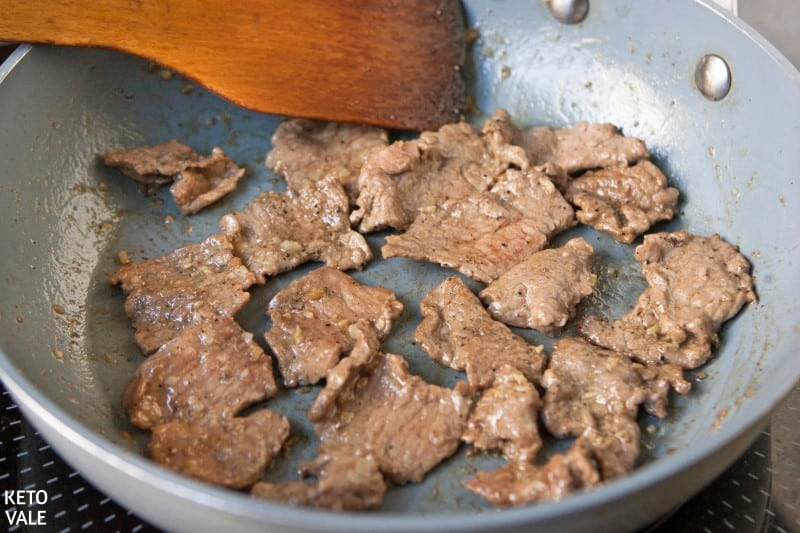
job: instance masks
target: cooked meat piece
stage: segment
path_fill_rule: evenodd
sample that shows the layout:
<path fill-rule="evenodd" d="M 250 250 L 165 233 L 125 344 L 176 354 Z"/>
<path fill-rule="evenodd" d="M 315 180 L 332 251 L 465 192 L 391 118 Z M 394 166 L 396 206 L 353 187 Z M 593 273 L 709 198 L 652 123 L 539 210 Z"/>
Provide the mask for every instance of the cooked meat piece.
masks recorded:
<path fill-rule="evenodd" d="M 544 366 L 543 347 L 530 344 L 515 334 L 506 326 L 492 319 L 478 299 L 459 278 L 451 277 L 432 290 L 422 299 L 420 306 L 423 318 L 415 333 L 415 341 L 419 343 L 432 359 L 456 370 L 465 370 L 470 384 L 480 388 L 488 387 L 494 382 L 494 374 L 506 363 L 521 372 L 531 382 L 538 383 Z"/>
<path fill-rule="evenodd" d="M 176 203 L 184 214 L 193 214 L 216 201 L 235 189 L 239 180 L 245 173 L 245 169 L 238 167 L 220 148 L 215 147 L 210 156 L 188 164 L 175 176 L 175 180 L 170 190 Z"/>
<path fill-rule="evenodd" d="M 543 501 L 559 500 L 570 494 L 586 488 L 598 485 L 601 481 L 592 459 L 591 448 L 583 438 L 578 438 L 566 454 L 555 454 L 543 467 L 524 462 L 514 462 L 493 471 L 480 471 L 475 478 L 468 480 L 464 485 L 471 491 L 493 504 L 499 506 L 513 506 Z"/>
<path fill-rule="evenodd" d="M 289 433 L 290 425 L 285 417 L 266 409 L 262 409 L 246 417 L 222 418 L 215 421 L 209 420 L 196 424 L 176 420 L 154 427 L 148 449 L 155 462 L 177 472 L 211 483 L 236 489 L 247 487 L 259 480 L 264 470 L 280 450 Z"/>
<path fill-rule="evenodd" d="M 525 151 L 531 164 L 536 165 L 551 163 L 561 168 L 567 173 L 571 175 L 587 170 L 631 165 L 640 160 L 649 158 L 649 153 L 644 142 L 636 138 L 623 136 L 614 125 L 606 123 L 596 123 L 580 122 L 569 128 L 559 129 L 543 126 L 527 129 L 514 136 Z"/>
<path fill-rule="evenodd" d="M 656 368 L 646 372 L 644 366 L 612 351 L 594 346 L 580 338 L 570 337 L 555 342 L 548 369 L 544 373 L 541 383 L 545 390 L 542 413 L 544 424 L 553 435 L 560 438 L 584 436 L 591 447 L 602 472 L 603 480 L 617 477 L 631 471 L 639 454 L 640 432 L 636 420 L 639 405 L 643 404 L 652 415 L 664 416 L 670 382 L 681 394 L 689 391 L 689 385 L 675 369 L 667 369 L 662 373 Z"/>
<path fill-rule="evenodd" d="M 279 125 L 272 138 L 272 148 L 266 157 L 266 166 L 275 172 L 284 176 L 290 189 L 297 190 L 307 181 L 317 181 L 327 176 L 334 176 L 344 188 L 350 200 L 350 204 L 354 206 L 358 193 L 358 178 L 362 165 L 370 152 L 388 145 L 387 132 L 383 129 L 360 125 L 317 121 L 296 118 L 286 120 Z"/>
<path fill-rule="evenodd" d="M 481 450 L 498 450 L 511 461 L 533 462 L 542 444 L 537 425 L 538 414 L 541 404 L 539 395 L 534 385 L 530 383 L 522 373 L 508 365 L 503 365 L 494 373 L 494 382 L 490 388 L 483 390 L 469 418 L 466 430 L 462 438 L 465 442 L 472 444 L 474 448 Z"/>
<path fill-rule="evenodd" d="M 497 109 L 493 115 L 484 123 L 482 134 L 487 144 L 489 151 L 500 161 L 524 170 L 530 168 L 530 162 L 525 151 L 521 146 L 521 132 L 513 125 L 509 113 L 504 109 Z"/>
<path fill-rule="evenodd" d="M 698 367 L 710 358 L 712 348 L 718 344 L 717 332 L 723 322 L 735 316 L 745 303 L 756 301 L 748 262 L 736 248 L 722 241 L 718 235 L 703 237 L 681 232 L 645 235 L 643 244 L 636 248 L 635 257 L 643 266 L 643 273 L 649 285 L 640 296 L 634 308 L 620 319 L 610 323 L 595 317 L 588 317 L 580 326 L 580 334 L 595 344 L 616 350 L 645 363 L 666 361 L 687 369 Z"/>
<path fill-rule="evenodd" d="M 511 326 L 533 328 L 554 337 L 574 314 L 575 307 L 582 298 L 592 293 L 596 277 L 591 271 L 594 255 L 593 247 L 581 237 L 569 241 L 561 248 L 543 250 L 535 253 L 503 274 L 480 293 L 480 298 L 488 307 L 488 311 L 493 318 Z"/>
<path fill-rule="evenodd" d="M 306 506 L 339 510 L 365 510 L 379 507 L 387 488 L 377 463 L 372 457 L 359 457 L 342 454 L 335 454 L 328 457 L 318 458 L 311 463 L 307 463 L 304 474 L 317 476 L 317 481 L 309 483 L 301 481 L 291 481 L 280 483 L 272 483 L 260 482 L 253 486 L 251 494 L 267 499 L 297 506 Z"/>
<path fill-rule="evenodd" d="M 565 192 L 565 197 L 577 208 L 576 217 L 582 223 L 609 234 L 617 240 L 624 243 L 631 243 L 639 235 L 647 231 L 655 222 L 672 219 L 678 202 L 679 190 L 666 186 L 667 180 L 663 173 L 651 162 L 643 160 L 630 167 L 620 167 L 588 172 L 572 181 Z"/>
<path fill-rule="evenodd" d="M 348 332 L 349 328 L 359 320 L 367 322 L 362 327 L 381 340 L 387 336 L 394 321 L 403 310 L 403 306 L 388 289 L 361 285 L 345 273 L 330 267 L 321 267 L 283 289 L 270 302 L 268 311 L 272 321 L 272 326 L 265 336 L 278 361 L 285 386 L 292 386 L 314 384 L 324 378 L 329 370 L 334 367 L 342 355 L 349 352 L 353 346 L 353 340 Z"/>
<path fill-rule="evenodd" d="M 153 146 L 145 146 L 127 150 L 111 150 L 104 153 L 103 158 L 104 164 L 111 167 L 117 167 L 124 174 L 143 184 L 146 192 L 150 193 L 155 191 L 160 186 L 173 181 L 174 177 L 190 164 L 200 161 L 202 157 L 189 147 L 174 140 Z"/>
<path fill-rule="evenodd" d="M 148 355 L 176 336 L 187 326 L 217 316 L 232 316 L 249 301 L 250 296 L 246 289 L 255 282 L 255 278 L 233 254 L 233 247 L 224 234 L 215 234 L 198 244 L 190 244 L 163 256 L 143 261 L 124 264 L 109 277 L 111 284 L 120 284 L 126 294 L 125 311 L 132 321 L 135 329 L 134 338 L 137 345 Z"/>
<path fill-rule="evenodd" d="M 509 169 L 498 180 L 489 193 L 484 193 L 426 208 L 404 234 L 387 237 L 381 252 L 385 258 L 400 256 L 435 262 L 458 271 L 481 282 L 490 283 L 512 267 L 546 245 L 550 237 L 574 224 L 573 211 L 548 178 L 539 173 Z"/>
<path fill-rule="evenodd" d="M 142 183 L 146 193 L 153 193 L 159 186 L 175 181 L 170 189 L 174 199 L 184 214 L 192 214 L 213 203 L 236 188 L 238 180 L 245 174 L 245 170 L 239 167 L 216 146 L 209 157 L 203 157 L 187 146 L 174 140 L 154 146 L 145 146 L 128 150 L 117 150 L 107 151 L 102 159 L 107 166 L 118 167 L 122 173 Z"/>
<path fill-rule="evenodd" d="M 420 211 L 441 204 L 444 200 L 464 197 L 487 190 L 504 167 L 503 163 L 492 156 L 481 138 L 470 125 L 463 123 L 443 125 L 437 132 L 423 132 L 418 139 L 407 141 L 398 141 L 383 149 L 371 152 L 362 168 L 358 181 L 359 195 L 357 201 L 358 209 L 351 214 L 351 221 L 362 232 L 369 232 L 388 227 L 404 229 L 415 219 Z"/>
<path fill-rule="evenodd" d="M 381 472 L 395 483 L 419 482 L 429 470 L 456 451 L 465 428 L 472 402 L 472 389 L 462 381 L 453 390 L 429 384 L 417 376 L 409 374 L 407 362 L 400 356 L 378 352 L 376 342 L 367 335 L 361 334 L 350 356 L 341 360 L 328 374 L 325 387 L 318 395 L 308 414 L 320 439 L 319 456 L 346 454 L 359 457 L 371 456 L 377 461 Z"/>
<path fill-rule="evenodd" d="M 363 236 L 351 230 L 348 219 L 349 210 L 347 196 L 335 177 L 329 176 L 315 182 L 308 182 L 296 191 L 260 193 L 243 211 L 223 216 L 220 222 L 221 229 L 233 242 L 235 252 L 255 275 L 259 283 L 265 283 L 266 277 L 289 270 L 309 260 L 323 261 L 329 266 L 344 270 L 362 267 L 371 257 L 371 252 Z"/>
<path fill-rule="evenodd" d="M 253 335 L 241 329 L 234 319 L 229 317 L 216 317 L 211 320 L 187 327 L 140 365 L 125 391 L 123 402 L 134 425 L 144 429 L 173 420 L 180 420 L 190 424 L 211 418 L 232 417 L 247 406 L 274 396 L 277 390 L 272 371 L 271 360 L 253 340 Z"/>
<path fill-rule="evenodd" d="M 477 195 L 460 200 L 451 200 L 423 212 L 404 234 L 387 236 L 386 242 L 381 251 L 384 258 L 405 257 L 434 262 L 488 284 L 529 254 L 544 247 L 548 238 L 518 212 L 489 195 Z"/>

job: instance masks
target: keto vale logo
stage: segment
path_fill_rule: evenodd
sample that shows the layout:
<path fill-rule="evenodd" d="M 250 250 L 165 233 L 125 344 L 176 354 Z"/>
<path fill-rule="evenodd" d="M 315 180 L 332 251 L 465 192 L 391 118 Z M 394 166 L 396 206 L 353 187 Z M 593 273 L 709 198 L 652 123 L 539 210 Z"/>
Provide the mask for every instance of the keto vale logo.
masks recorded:
<path fill-rule="evenodd" d="M 4 490 L 2 500 L 3 504 L 5 521 L 9 528 L 13 526 L 40 526 L 47 525 L 47 513 L 45 506 L 48 501 L 48 493 L 44 490 Z"/>

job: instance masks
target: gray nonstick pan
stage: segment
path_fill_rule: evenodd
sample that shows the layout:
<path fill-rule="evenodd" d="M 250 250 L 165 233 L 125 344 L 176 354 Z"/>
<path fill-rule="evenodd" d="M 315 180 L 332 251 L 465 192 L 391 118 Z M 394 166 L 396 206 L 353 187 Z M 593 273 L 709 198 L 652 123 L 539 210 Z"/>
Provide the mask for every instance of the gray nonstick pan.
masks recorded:
<path fill-rule="evenodd" d="M 476 470 L 503 464 L 497 457 L 460 453 L 434 470 L 423 483 L 391 489 L 381 510 L 367 513 L 335 513 L 282 506 L 185 478 L 156 466 L 144 454 L 145 435 L 130 427 L 121 404 L 122 389 L 143 357 L 134 345 L 120 290 L 105 281 L 122 249 L 134 260 L 158 255 L 213 233 L 221 215 L 242 207 L 261 190 L 285 186 L 262 165 L 271 134 L 281 118 L 252 113 L 228 104 L 178 76 L 163 75 L 139 58 L 102 50 L 22 47 L 0 69 L 0 378 L 28 419 L 64 458 L 94 484 L 151 523 L 175 531 L 285 530 L 289 531 L 632 530 L 658 518 L 702 488 L 745 450 L 783 397 L 799 379 L 800 316 L 797 300 L 800 289 L 800 74 L 774 48 L 741 21 L 702 1 L 594 0 L 580 24 L 563 23 L 539 0 L 465 1 L 470 26 L 478 30 L 468 69 L 479 123 L 498 106 L 508 109 L 518 126 L 545 124 L 564 126 L 581 120 L 614 122 L 627 134 L 644 139 L 658 164 L 682 193 L 679 217 L 655 230 L 685 229 L 703 235 L 718 233 L 751 260 L 759 300 L 724 326 L 717 355 L 699 371 L 687 373 L 694 386 L 688 397 L 674 398 L 665 420 L 644 418 L 642 462 L 631 475 L 557 502 L 500 510 L 490 508 L 461 486 Z M 249 170 L 236 192 L 197 216 L 181 216 L 166 190 L 146 198 L 132 181 L 101 165 L 97 156 L 106 149 L 161 142 L 174 137 L 207 154 L 216 144 Z M 412 371 L 432 382 L 449 386 L 464 377 L 433 362 L 411 342 L 419 318 L 418 299 L 451 272 L 409 259 L 376 260 L 355 279 L 394 290 L 406 308 L 384 350 L 406 356 Z M 579 310 L 615 318 L 629 308 L 644 284 L 630 247 L 585 228 L 575 228 L 555 242 L 582 234 L 597 249 L 601 290 Z M 316 439 L 304 416 L 318 389 L 284 392 L 266 404 L 290 418 L 299 439 L 267 474 L 269 479 L 291 479 L 299 462 L 314 455 Z M 236 319 L 259 338 L 269 325 L 264 309 L 272 295 L 316 264 L 272 279 L 252 291 L 251 302 Z M 369 237 L 377 258 L 385 235 Z M 547 443 L 545 455 L 564 448 L 556 441 Z M 524 331 L 533 343 L 548 340 Z M 610 266 L 618 276 L 603 277 Z"/>

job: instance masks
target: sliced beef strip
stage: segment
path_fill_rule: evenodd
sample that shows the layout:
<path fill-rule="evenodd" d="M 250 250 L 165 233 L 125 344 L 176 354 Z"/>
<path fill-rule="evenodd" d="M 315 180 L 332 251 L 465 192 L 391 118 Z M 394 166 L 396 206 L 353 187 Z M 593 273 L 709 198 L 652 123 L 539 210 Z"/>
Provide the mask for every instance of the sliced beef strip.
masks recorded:
<path fill-rule="evenodd" d="M 636 248 L 634 256 L 642 265 L 644 275 L 649 285 L 640 296 L 634 308 L 619 320 L 609 322 L 590 316 L 582 322 L 579 329 L 582 336 L 598 345 L 613 349 L 644 363 L 667 361 L 685 369 L 695 368 L 707 361 L 718 342 L 717 332 L 723 322 L 735 316 L 745 303 L 756 301 L 748 260 L 735 247 L 726 243 L 717 235 L 704 237 L 681 232 L 645 235 L 643 244 Z"/>
<path fill-rule="evenodd" d="M 362 168 L 358 181 L 359 195 L 357 201 L 358 208 L 351 215 L 351 221 L 362 232 L 369 232 L 388 227 L 403 230 L 412 223 L 420 211 L 438 205 L 447 199 L 462 198 L 488 189 L 505 166 L 489 152 L 484 141 L 469 124 L 462 123 L 444 125 L 436 132 L 423 132 L 418 139 L 407 141 L 398 141 L 383 149 L 371 152 Z"/>
<path fill-rule="evenodd" d="M 214 234 L 201 243 L 187 245 L 163 256 L 143 261 L 124 264 L 109 276 L 111 284 L 120 284 L 126 294 L 125 311 L 132 321 L 135 329 L 134 338 L 136 343 L 146 354 L 150 354 L 180 333 L 185 327 L 216 316 L 232 316 L 251 298 L 246 289 L 255 282 L 255 278 L 233 254 L 233 246 L 224 234 Z"/>
<path fill-rule="evenodd" d="M 275 295 L 269 305 L 268 311 L 272 321 L 272 326 L 265 336 L 279 363 L 285 386 L 307 385 L 316 383 L 325 377 L 328 371 L 336 365 L 342 355 L 348 353 L 353 348 L 353 339 L 347 330 L 360 320 L 367 322 L 368 330 L 380 340 L 388 335 L 393 322 L 403 310 L 403 306 L 388 289 L 362 285 L 346 274 L 330 267 L 321 267 L 293 283 Z"/>
<path fill-rule="evenodd" d="M 308 414 L 320 439 L 319 456 L 346 454 L 358 457 L 373 457 L 386 477 L 398 484 L 421 481 L 427 472 L 457 450 L 472 405 L 472 389 L 461 381 L 453 390 L 429 384 L 419 377 L 409 373 L 406 361 L 400 356 L 378 352 L 376 342 L 367 335 L 360 335 L 350 356 L 341 360 L 328 374 L 325 386 L 316 399 Z"/>
<path fill-rule="evenodd" d="M 540 396 L 534 385 L 528 381 L 525 375 L 509 365 L 504 365 L 495 371 L 493 385 L 482 392 L 468 420 L 467 428 L 462 437 L 463 441 L 473 445 L 476 450 L 498 450 L 510 461 L 533 462 L 542 444 L 537 425 L 538 415 L 541 404 Z"/>
<path fill-rule="evenodd" d="M 193 214 L 216 201 L 235 189 L 239 180 L 245 173 L 245 169 L 239 167 L 218 147 L 213 148 L 211 155 L 205 158 L 185 145 L 174 140 L 154 146 L 145 146 L 127 150 L 117 150 L 107 151 L 103 156 L 104 163 L 111 167 L 118 167 L 122 173 L 141 183 L 146 193 L 152 193 L 162 185 L 172 182 L 171 192 L 175 201 L 184 214 Z"/>
<path fill-rule="evenodd" d="M 544 465 L 538 466 L 525 462 L 517 461 L 493 471 L 479 471 L 477 476 L 467 481 L 464 485 L 471 491 L 494 505 L 505 507 L 545 501 L 555 501 L 580 490 L 598 485 L 600 478 L 592 458 L 592 448 L 584 438 L 578 438 L 566 454 L 556 454 Z"/>
<path fill-rule="evenodd" d="M 372 257 L 370 249 L 362 235 L 351 230 L 348 218 L 349 213 L 347 196 L 335 177 L 329 176 L 315 182 L 308 182 L 295 191 L 262 193 L 241 211 L 223 216 L 220 222 L 221 229 L 233 242 L 235 252 L 255 275 L 259 283 L 264 283 L 267 276 L 271 276 L 291 269 L 309 260 L 321 261 L 332 267 L 344 270 L 362 267 Z"/>
<path fill-rule="evenodd" d="M 415 341 L 419 343 L 431 358 L 453 369 L 466 371 L 469 383 L 481 389 L 492 385 L 495 373 L 503 366 L 507 364 L 521 372 L 531 382 L 538 383 L 544 366 L 543 347 L 530 344 L 515 334 L 505 325 L 492 319 L 478 299 L 459 278 L 451 277 L 429 292 L 420 303 L 423 319 L 415 332 Z"/>
<path fill-rule="evenodd" d="M 549 163 L 561 168 L 568 174 L 573 175 L 586 170 L 601 168 L 628 166 L 651 156 L 644 142 L 639 139 L 622 135 L 616 126 L 606 123 L 590 123 L 582 121 L 569 128 L 558 129 L 545 126 L 534 127 L 526 130 L 520 131 L 514 135 L 517 143 L 525 150 L 531 165 L 541 165 Z"/>
<path fill-rule="evenodd" d="M 140 365 L 125 391 L 123 401 L 133 425 L 145 429 L 173 420 L 195 423 L 212 418 L 231 417 L 247 406 L 274 396 L 278 390 L 273 377 L 271 360 L 253 340 L 253 334 L 243 331 L 231 317 L 216 317 L 211 320 L 187 327 Z"/>
<path fill-rule="evenodd" d="M 684 395 L 690 387 L 675 368 L 655 368 L 648 369 L 615 352 L 592 345 L 580 338 L 568 337 L 556 342 L 541 383 L 545 390 L 542 413 L 545 427 L 558 438 L 584 436 L 591 447 L 605 480 L 617 477 L 631 471 L 639 454 L 640 432 L 636 419 L 639 405 L 643 404 L 649 413 L 664 417 L 670 385 Z"/>
<path fill-rule="evenodd" d="M 580 222 L 607 233 L 620 242 L 631 243 L 635 238 L 644 233 L 656 222 L 671 219 L 674 215 L 678 203 L 679 191 L 672 187 L 667 187 L 667 180 L 664 174 L 651 162 L 643 160 L 630 167 L 620 167 L 588 172 L 572 181 L 565 192 L 565 196 L 577 209 L 576 216 Z"/>
<path fill-rule="evenodd" d="M 527 154 L 521 145 L 521 132 L 513 125 L 509 113 L 504 109 L 497 109 L 493 115 L 483 124 L 482 134 L 489 150 L 498 160 L 522 170 L 528 169 L 531 165 Z"/>
<path fill-rule="evenodd" d="M 576 305 L 582 298 L 591 294 L 597 278 L 591 271 L 594 255 L 593 247 L 584 238 L 574 238 L 560 248 L 543 250 L 535 253 L 503 274 L 480 293 L 481 300 L 487 305 L 489 313 L 493 318 L 511 326 L 533 328 L 551 336 L 556 336 L 574 314 Z"/>
<path fill-rule="evenodd" d="M 481 282 L 490 283 L 519 262 L 545 247 L 550 237 L 574 224 L 573 210 L 546 176 L 539 173 L 509 169 L 499 179 L 489 192 L 470 196 L 464 199 L 447 201 L 440 205 L 425 209 L 404 234 L 387 236 L 382 252 L 385 258 L 400 256 L 435 262 L 458 271 Z"/>
<path fill-rule="evenodd" d="M 327 176 L 334 176 L 344 188 L 348 195 L 351 205 L 355 205 L 358 194 L 358 178 L 361 168 L 370 152 L 388 146 L 388 134 L 383 129 L 360 125 L 308 120 L 296 118 L 286 120 L 279 125 L 272 137 L 272 148 L 266 157 L 266 166 L 275 172 L 285 177 L 290 189 L 297 190 L 307 181 L 317 181 Z"/>
<path fill-rule="evenodd" d="M 151 441 L 148 446 L 151 456 L 155 462 L 177 472 L 206 482 L 237 489 L 248 487 L 260 479 L 265 469 L 280 450 L 289 434 L 290 427 L 287 418 L 266 409 L 262 409 L 246 417 L 210 419 L 196 424 L 175 420 L 154 427 Z"/>
<path fill-rule="evenodd" d="M 340 453 L 316 459 L 311 464 L 307 464 L 304 474 L 316 476 L 317 480 L 313 482 L 291 481 L 280 483 L 258 482 L 251 490 L 252 495 L 290 505 L 323 508 L 340 511 L 345 510 L 361 510 L 374 509 L 380 506 L 387 488 L 377 462 L 371 457 L 358 457 Z"/>
<path fill-rule="evenodd" d="M 184 214 L 193 214 L 218 200 L 236 188 L 238 181 L 245 175 L 245 169 L 238 167 L 220 148 L 215 147 L 210 156 L 188 164 L 175 176 L 175 180 L 170 189 L 172 195 L 176 203 Z"/>
<path fill-rule="evenodd" d="M 110 167 L 117 167 L 124 174 L 143 184 L 146 192 L 153 192 L 160 186 L 173 181 L 174 177 L 190 164 L 200 161 L 203 157 L 187 146 L 174 140 L 152 146 L 145 146 L 127 150 L 111 150 L 103 153 L 103 163 Z"/>

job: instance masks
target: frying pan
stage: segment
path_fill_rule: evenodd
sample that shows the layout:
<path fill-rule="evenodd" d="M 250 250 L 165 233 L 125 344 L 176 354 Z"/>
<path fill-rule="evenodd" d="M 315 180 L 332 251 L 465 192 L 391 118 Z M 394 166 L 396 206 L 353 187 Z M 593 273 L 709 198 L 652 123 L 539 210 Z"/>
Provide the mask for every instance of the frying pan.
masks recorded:
<path fill-rule="evenodd" d="M 364 514 L 337 513 L 285 507 L 206 485 L 163 470 L 143 456 L 145 436 L 129 427 L 119 400 L 123 386 L 142 359 L 134 345 L 120 292 L 105 282 L 120 249 L 137 259 L 155 256 L 214 232 L 220 215 L 245 205 L 259 190 L 283 187 L 261 164 L 279 118 L 251 113 L 227 104 L 176 76 L 166 81 L 139 59 L 107 51 L 40 47 L 19 49 L 0 69 L 0 250 L 0 377 L 28 419 L 67 461 L 98 487 L 153 524 L 173 530 L 410 531 L 552 529 L 566 531 L 635 529 L 662 515 L 700 489 L 744 451 L 800 375 L 797 359 L 800 324 L 797 311 L 800 235 L 800 75 L 771 45 L 740 21 L 704 2 L 609 0 L 593 2 L 583 23 L 570 25 L 555 20 L 544 1 L 465 1 L 469 24 L 480 29 L 469 69 L 477 108 L 486 114 L 505 106 L 520 126 L 546 123 L 561 127 L 582 120 L 615 122 L 625 133 L 645 139 L 657 162 L 683 194 L 680 217 L 656 230 L 684 229 L 705 235 L 716 233 L 739 246 L 752 263 L 759 300 L 724 327 L 717 356 L 698 373 L 690 373 L 694 387 L 688 398 L 675 398 L 665 421 L 642 418 L 644 441 L 642 463 L 630 476 L 556 502 L 499 511 L 488 508 L 459 484 L 477 470 L 502 464 L 496 457 L 461 453 L 432 472 L 422 484 L 392 489 L 382 510 Z M 206 153 L 217 144 L 250 171 L 238 191 L 198 216 L 182 217 L 165 192 L 145 198 L 131 181 L 97 163 L 97 154 L 109 148 L 159 142 L 175 137 Z M 412 371 L 437 384 L 452 385 L 460 376 L 433 363 L 411 343 L 421 296 L 449 273 L 445 269 L 408 260 L 377 261 L 354 276 L 362 282 L 386 286 L 396 292 L 407 307 L 385 349 L 406 356 Z M 643 285 L 631 249 L 585 228 L 576 228 L 561 239 L 583 234 L 597 248 L 601 291 L 579 311 L 614 317 L 626 311 Z M 304 415 L 318 390 L 284 392 L 266 404 L 291 418 L 298 441 L 267 475 L 270 480 L 292 478 L 297 462 L 314 455 L 316 443 Z M 273 279 L 252 291 L 252 301 L 237 318 L 245 328 L 260 334 L 270 325 L 263 312 L 270 297 L 312 266 Z M 700 92 L 695 75 L 698 62 L 709 53 L 724 59 L 732 76 L 726 97 L 713 101 Z M 548 442 L 545 455 L 563 449 L 564 443 Z M 384 238 L 380 233 L 369 238 L 375 252 Z M 604 275 L 610 266 L 620 273 L 614 278 Z M 525 331 L 532 342 L 548 341 Z"/>

